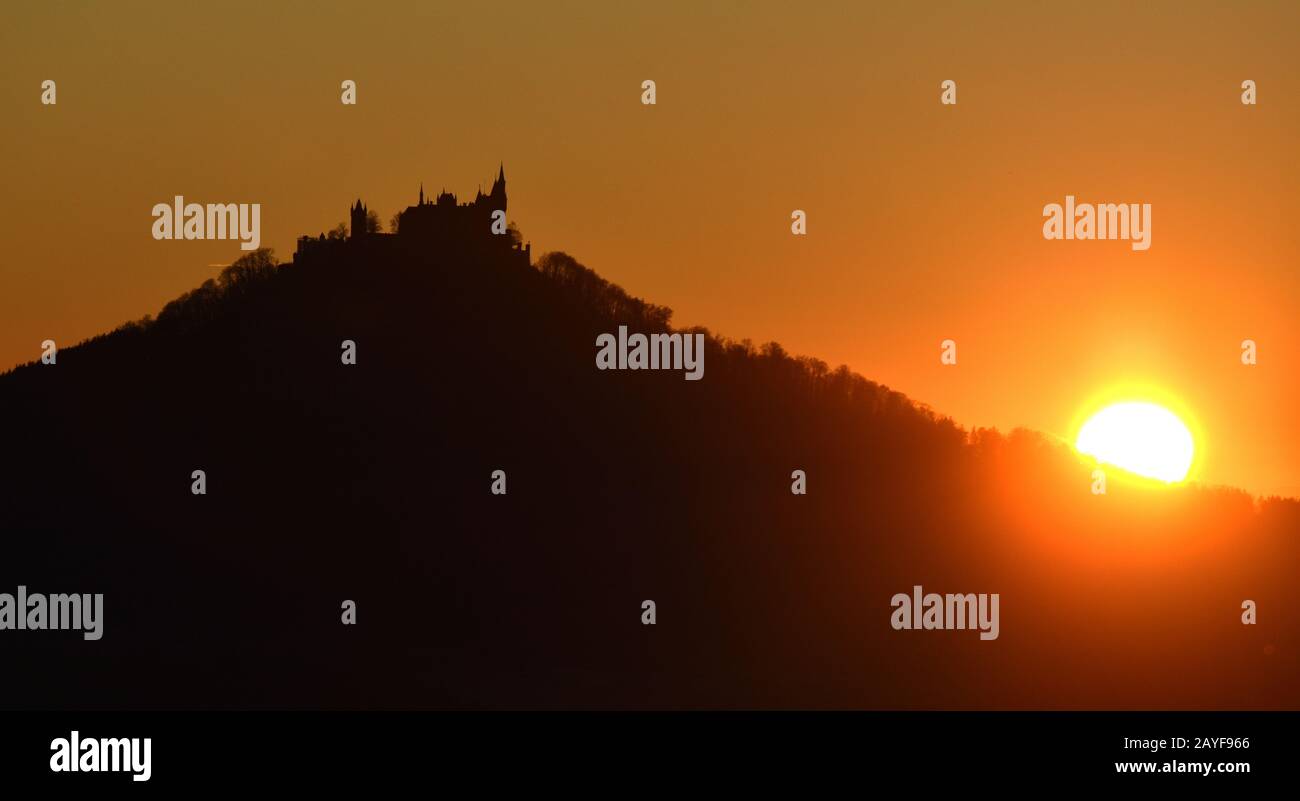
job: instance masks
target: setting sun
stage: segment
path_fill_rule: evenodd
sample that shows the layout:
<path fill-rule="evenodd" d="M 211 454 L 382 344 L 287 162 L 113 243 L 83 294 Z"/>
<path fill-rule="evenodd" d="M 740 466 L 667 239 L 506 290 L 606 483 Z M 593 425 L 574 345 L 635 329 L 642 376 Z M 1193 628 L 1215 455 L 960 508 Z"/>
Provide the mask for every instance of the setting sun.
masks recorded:
<path fill-rule="evenodd" d="M 1107 406 L 1090 417 L 1079 430 L 1075 446 L 1079 452 L 1138 475 L 1167 482 L 1178 482 L 1186 478 L 1192 464 L 1194 452 L 1194 439 L 1188 426 L 1173 412 L 1157 404 L 1146 402 L 1124 402 Z"/>

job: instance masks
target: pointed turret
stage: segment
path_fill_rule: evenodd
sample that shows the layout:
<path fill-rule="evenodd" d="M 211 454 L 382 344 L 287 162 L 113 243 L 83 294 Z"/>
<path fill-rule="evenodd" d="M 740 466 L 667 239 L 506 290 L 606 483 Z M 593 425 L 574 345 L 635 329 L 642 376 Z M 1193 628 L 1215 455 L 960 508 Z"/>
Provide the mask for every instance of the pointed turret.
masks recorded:
<path fill-rule="evenodd" d="M 489 197 L 491 199 L 493 208 L 505 211 L 507 206 L 506 180 L 504 174 L 504 166 L 502 161 L 497 179 L 494 181 Z"/>
<path fill-rule="evenodd" d="M 366 231 L 367 209 L 359 198 L 351 210 L 351 238 L 356 239 L 364 235 Z"/>

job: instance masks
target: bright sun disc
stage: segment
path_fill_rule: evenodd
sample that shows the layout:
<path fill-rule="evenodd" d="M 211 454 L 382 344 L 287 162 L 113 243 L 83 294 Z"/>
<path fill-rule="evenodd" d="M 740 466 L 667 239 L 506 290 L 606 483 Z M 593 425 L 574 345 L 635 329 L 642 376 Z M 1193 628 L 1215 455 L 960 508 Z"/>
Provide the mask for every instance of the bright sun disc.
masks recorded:
<path fill-rule="evenodd" d="M 1089 418 L 1079 431 L 1075 447 L 1079 452 L 1138 475 L 1168 482 L 1178 482 L 1186 478 L 1193 460 L 1194 446 L 1192 433 L 1180 418 L 1164 407 L 1147 402 L 1123 402 L 1105 407 Z"/>

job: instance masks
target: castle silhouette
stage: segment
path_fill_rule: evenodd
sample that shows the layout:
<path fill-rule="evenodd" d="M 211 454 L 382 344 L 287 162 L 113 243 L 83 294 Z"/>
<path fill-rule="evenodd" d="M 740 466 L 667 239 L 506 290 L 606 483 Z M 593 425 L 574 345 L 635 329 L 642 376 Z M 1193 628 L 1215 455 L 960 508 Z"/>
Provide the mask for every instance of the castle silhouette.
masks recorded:
<path fill-rule="evenodd" d="M 508 228 L 504 234 L 493 233 L 494 213 L 500 211 L 503 218 L 507 208 L 506 180 L 503 163 L 489 193 L 484 194 L 480 188 L 473 202 L 458 203 L 455 194 L 443 190 L 435 200 L 427 200 L 421 182 L 417 204 L 400 211 L 395 230 L 387 233 L 373 230 L 368 222 L 371 211 L 359 198 L 350 210 L 349 234 L 345 237 L 323 233 L 316 237 L 304 236 L 299 238 L 293 260 L 296 265 L 334 259 L 348 253 L 371 253 L 396 251 L 412 247 L 432 249 L 451 254 L 486 253 L 497 256 L 504 255 L 526 266 L 531 265 L 531 244 L 522 242 L 516 229 Z"/>

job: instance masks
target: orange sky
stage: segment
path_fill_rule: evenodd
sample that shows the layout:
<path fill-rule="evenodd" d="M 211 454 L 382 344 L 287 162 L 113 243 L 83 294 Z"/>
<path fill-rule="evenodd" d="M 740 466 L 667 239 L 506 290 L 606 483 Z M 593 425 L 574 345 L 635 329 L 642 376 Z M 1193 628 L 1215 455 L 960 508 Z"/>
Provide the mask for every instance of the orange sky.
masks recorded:
<path fill-rule="evenodd" d="M 197 202 L 261 202 L 263 243 L 287 260 L 300 233 L 318 233 L 343 220 L 358 194 L 387 218 L 413 201 L 419 183 L 471 196 L 505 160 L 513 218 L 538 253 L 561 248 L 633 293 L 676 309 L 675 321 L 845 364 L 970 425 L 1025 426 L 1064 435 L 1086 399 L 1118 383 L 1140 379 L 1183 399 L 1202 429 L 1201 480 L 1300 496 L 1300 368 L 1296 137 L 1300 132 L 1300 8 L 1292 4 L 1090 3 L 1071 10 L 1040 4 L 790 3 L 482 3 L 463 13 L 424 3 L 235 3 L 215 8 L 136 3 L 92 8 L 18 6 L 0 29 L 0 133 L 7 198 L 0 220 L 0 368 L 35 358 L 45 337 L 68 344 L 157 310 L 241 255 L 236 242 L 154 242 L 150 208 L 179 194 Z M 1070 194 L 1083 201 L 1152 203 L 1152 249 L 1134 253 L 1122 242 L 1048 242 L 1041 236 L 1042 206 Z M 797 207 L 809 213 L 807 238 L 791 237 L 788 216 Z M 939 342 L 957 340 L 959 365 L 940 367 Z M 1259 105 L 1242 106 L 1239 85 L 1249 77 L 1259 85 Z M 1257 340 L 1260 364 L 1240 365 L 1239 342 Z M 339 104 L 339 82 L 358 81 L 358 106 Z M 939 83 L 957 80 L 958 106 L 940 106 Z M 58 82 L 58 106 L 40 105 L 40 82 Z M 658 81 L 658 105 L 640 105 L 640 82 Z"/>

